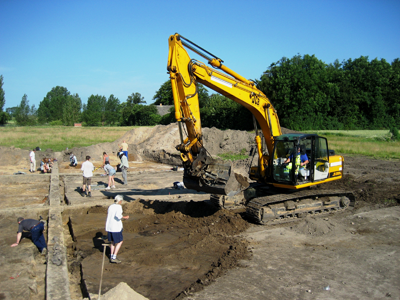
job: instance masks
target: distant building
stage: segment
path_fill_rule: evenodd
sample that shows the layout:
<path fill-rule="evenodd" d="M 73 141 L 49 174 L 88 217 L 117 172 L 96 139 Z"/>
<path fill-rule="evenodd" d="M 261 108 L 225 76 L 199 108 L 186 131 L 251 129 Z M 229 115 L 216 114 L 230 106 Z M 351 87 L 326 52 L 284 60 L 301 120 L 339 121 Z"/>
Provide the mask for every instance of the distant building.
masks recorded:
<path fill-rule="evenodd" d="M 172 105 L 157 105 L 156 107 L 159 115 L 163 116 L 164 115 L 168 114 L 170 112 L 170 108 L 174 106 Z"/>

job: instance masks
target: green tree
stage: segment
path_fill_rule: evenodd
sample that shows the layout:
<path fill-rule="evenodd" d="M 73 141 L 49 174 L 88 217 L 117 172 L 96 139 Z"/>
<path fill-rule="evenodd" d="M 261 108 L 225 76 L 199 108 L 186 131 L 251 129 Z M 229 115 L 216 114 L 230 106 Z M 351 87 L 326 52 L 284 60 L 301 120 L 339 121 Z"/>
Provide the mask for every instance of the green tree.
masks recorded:
<path fill-rule="evenodd" d="M 133 106 L 135 104 L 139 104 L 146 103 L 146 101 L 144 101 L 144 97 L 142 97 L 140 93 L 132 93 L 132 94 L 128 96 L 127 100 L 127 104 L 131 106 Z"/>
<path fill-rule="evenodd" d="M 140 93 L 132 93 L 129 97 L 128 95 L 127 101 L 121 105 L 121 125 L 126 126 L 137 126 L 142 125 L 148 121 L 140 120 L 141 115 L 140 111 L 144 110 L 145 105 L 141 105 L 140 103 L 145 103 L 144 99 L 141 95 Z M 149 120 L 148 116 L 146 114 L 145 119 Z"/>
<path fill-rule="evenodd" d="M 396 128 L 400 128 L 400 59 L 396 58 L 391 64 L 392 73 L 389 81 L 388 91 L 387 96 L 387 100 L 386 104 L 388 109 L 388 114 L 393 121 L 393 123 Z"/>
<path fill-rule="evenodd" d="M 261 79 L 258 83 L 258 88 L 263 91 L 277 110 L 282 126 L 296 130 L 319 129 L 329 126 L 330 120 L 327 116 L 331 113 L 331 109 L 338 95 L 338 88 L 335 83 L 331 81 L 329 67 L 323 62 L 319 60 L 313 55 L 304 55 L 303 57 L 297 55 L 290 59 L 284 57 L 276 63 L 271 64 L 267 71 L 262 75 Z"/>
<path fill-rule="evenodd" d="M 252 115 L 245 107 L 226 97 L 222 95 L 218 94 L 212 94 L 209 98 L 208 104 L 200 109 L 202 124 L 203 127 L 215 127 L 221 129 L 249 130 L 253 129 Z"/>
<path fill-rule="evenodd" d="M 158 113 L 157 108 L 153 105 L 141 105 L 137 104 L 139 105 L 135 105 L 136 110 L 135 117 L 135 124 L 133 125 L 142 126 L 153 126 L 159 124 L 161 120 L 161 116 Z"/>
<path fill-rule="evenodd" d="M 96 95 L 91 95 L 88 99 L 88 100 L 87 104 L 83 106 L 83 111 L 82 115 L 83 121 L 87 124 L 85 125 L 94 126 L 102 125 L 105 120 L 105 108 L 107 100 L 105 96 Z"/>
<path fill-rule="evenodd" d="M 171 81 L 169 80 L 162 84 L 159 90 L 158 90 L 153 98 L 154 101 L 155 99 L 154 105 L 174 105 Z M 200 108 L 208 104 L 207 103 L 209 99 L 209 95 L 207 90 L 202 84 L 198 83 L 197 84 L 197 90 Z"/>
<path fill-rule="evenodd" d="M 105 120 L 106 124 L 113 125 L 119 121 L 120 117 L 120 102 L 118 98 L 117 98 L 113 96 L 115 95 L 111 94 L 108 99 L 106 104 L 105 111 L 106 111 Z"/>
<path fill-rule="evenodd" d="M 62 107 L 63 111 L 62 118 L 63 116 L 63 124 L 68 126 L 72 126 L 75 124 L 73 123 L 78 123 L 81 117 L 81 111 L 82 105 L 81 100 L 78 94 L 73 94 L 75 95 L 71 95 L 67 96 L 66 100 Z"/>
<path fill-rule="evenodd" d="M 70 92 L 65 87 L 57 86 L 51 89 L 51 91 L 47 93 L 46 97 L 40 102 L 38 110 L 38 119 L 40 123 L 47 123 L 53 121 L 60 120 L 64 120 L 63 114 L 64 112 L 68 113 L 68 109 L 64 110 L 63 107 L 68 101 L 68 97 L 70 96 Z"/>
<path fill-rule="evenodd" d="M 175 109 L 174 107 L 170 107 L 169 112 L 161 117 L 160 124 L 163 125 L 167 125 L 171 123 L 175 123 L 176 122 L 175 115 Z"/>
<path fill-rule="evenodd" d="M 29 103 L 29 101 L 26 94 L 23 95 L 20 105 L 17 108 L 15 118 L 17 125 L 23 126 L 30 125 L 35 125 L 36 123 L 36 110 L 34 105 L 33 104 L 30 108 Z"/>
<path fill-rule="evenodd" d="M 160 88 L 156 93 L 152 99 L 156 101 L 152 104 L 159 105 L 173 105 L 173 96 L 171 83 L 170 79 L 162 84 Z"/>
<path fill-rule="evenodd" d="M 10 116 L 11 118 L 15 117 L 15 114 L 17 110 L 18 106 L 14 106 L 16 107 L 10 107 L 6 109 L 6 111 Z"/>
<path fill-rule="evenodd" d="M 151 126 L 155 125 L 160 124 L 162 117 L 158 113 L 156 106 L 152 105 L 147 105 L 135 104 L 132 106 L 125 105 L 122 111 L 121 125 L 126 126 Z"/>
<path fill-rule="evenodd" d="M 9 114 L 3 111 L 3 110 L 5 103 L 5 93 L 3 89 L 3 75 L 0 75 L 0 125 L 1 125 L 5 124 L 8 120 L 9 118 Z"/>
<path fill-rule="evenodd" d="M 390 83 L 393 73 L 391 65 L 383 59 L 379 60 L 375 59 L 370 62 L 367 56 L 362 56 L 354 60 L 350 59 L 343 63 L 344 79 L 342 82 L 342 95 L 344 99 L 345 106 L 343 108 L 351 107 L 354 111 L 354 122 L 358 128 L 365 129 L 372 129 L 389 128 L 396 122 L 393 118 L 389 117 L 392 108 L 387 104 L 392 103 L 390 99 Z"/>

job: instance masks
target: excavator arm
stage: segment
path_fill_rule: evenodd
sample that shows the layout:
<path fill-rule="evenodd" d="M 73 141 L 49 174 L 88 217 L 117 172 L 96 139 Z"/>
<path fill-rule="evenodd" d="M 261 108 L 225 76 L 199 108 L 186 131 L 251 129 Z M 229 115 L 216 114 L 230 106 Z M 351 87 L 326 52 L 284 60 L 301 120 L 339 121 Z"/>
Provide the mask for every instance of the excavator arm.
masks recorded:
<path fill-rule="evenodd" d="M 185 170 L 184 179 L 186 187 L 217 194 L 230 194 L 240 187 L 232 182 L 238 181 L 233 179 L 230 165 L 220 163 L 215 161 L 208 155 L 203 145 L 200 110 L 196 82 L 200 83 L 240 104 L 249 109 L 259 124 L 265 139 L 268 155 L 262 153 L 261 137 L 256 134 L 256 141 L 259 159 L 259 172 L 261 177 L 265 177 L 266 168 L 270 159 L 269 154 L 273 153 L 274 137 L 282 134 L 277 113 L 270 101 L 255 85 L 252 81 L 246 79 L 224 65 L 222 60 L 177 33 L 169 37 L 169 52 L 167 69 L 169 73 L 172 87 L 176 119 L 179 125 L 181 140 L 181 144 L 175 147 L 181 152 L 181 156 Z M 192 51 L 204 58 L 210 66 L 189 56 L 187 49 Z M 186 128 L 187 137 L 183 138 L 183 132 Z"/>

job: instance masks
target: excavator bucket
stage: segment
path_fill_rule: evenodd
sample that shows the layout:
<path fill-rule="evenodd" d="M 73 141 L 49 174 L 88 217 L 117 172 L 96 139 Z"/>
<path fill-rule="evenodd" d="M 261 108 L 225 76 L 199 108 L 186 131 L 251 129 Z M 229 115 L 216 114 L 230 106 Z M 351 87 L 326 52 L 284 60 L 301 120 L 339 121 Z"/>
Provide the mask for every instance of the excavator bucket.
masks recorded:
<path fill-rule="evenodd" d="M 232 196 L 238 193 L 249 186 L 248 181 L 242 176 L 233 172 L 231 163 L 224 163 L 216 161 L 208 165 L 202 174 L 198 176 L 193 176 L 185 169 L 183 180 L 184 184 L 186 188 L 204 192 L 212 194 L 227 195 Z"/>

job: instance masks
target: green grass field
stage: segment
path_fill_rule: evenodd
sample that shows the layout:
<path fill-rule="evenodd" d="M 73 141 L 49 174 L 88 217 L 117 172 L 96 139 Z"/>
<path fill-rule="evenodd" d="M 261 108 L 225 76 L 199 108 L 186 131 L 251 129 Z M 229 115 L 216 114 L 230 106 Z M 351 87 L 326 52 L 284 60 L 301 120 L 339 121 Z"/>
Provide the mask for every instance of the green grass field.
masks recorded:
<path fill-rule="evenodd" d="M 112 142 L 123 136 L 123 135 L 134 127 L 77 127 L 55 126 L 36 126 L 32 127 L 0 127 L 0 146 L 12 146 L 23 149 L 32 149 L 38 146 L 43 150 L 50 149 L 54 151 L 61 151 L 67 148 L 90 146 L 95 144 L 107 142 Z"/>
<path fill-rule="evenodd" d="M 381 159 L 400 159 L 400 141 L 393 141 L 390 139 L 391 135 L 388 130 L 356 130 L 352 131 L 346 130 L 326 130 L 322 131 L 309 131 L 306 133 L 314 133 L 328 138 L 329 148 L 334 150 L 339 154 L 345 154 L 364 155 Z"/>

